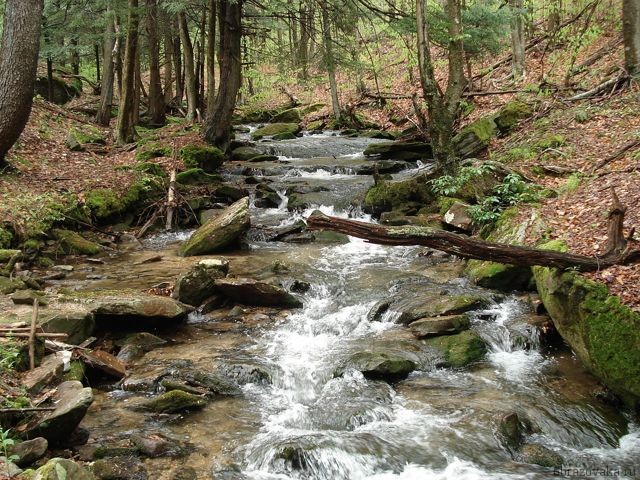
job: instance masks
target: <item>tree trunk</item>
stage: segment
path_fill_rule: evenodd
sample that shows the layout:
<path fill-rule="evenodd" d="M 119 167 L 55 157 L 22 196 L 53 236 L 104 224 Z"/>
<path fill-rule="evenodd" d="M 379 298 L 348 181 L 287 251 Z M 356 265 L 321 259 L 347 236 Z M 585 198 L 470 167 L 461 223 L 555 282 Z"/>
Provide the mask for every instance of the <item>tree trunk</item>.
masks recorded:
<path fill-rule="evenodd" d="M 335 68 L 335 59 L 333 53 L 333 40 L 331 34 L 331 24 L 329 16 L 328 7 L 326 0 L 321 0 L 320 2 L 322 21 L 322 34 L 325 66 L 327 70 L 330 85 L 332 104 L 333 113 L 336 120 L 340 119 L 341 114 Z"/>
<path fill-rule="evenodd" d="M 311 24 L 313 21 L 313 12 L 311 7 L 308 3 L 308 0 L 302 0 L 300 4 L 299 14 L 300 16 L 300 41 L 298 51 L 298 64 L 300 68 L 300 78 L 303 80 L 307 80 L 309 75 L 308 71 L 309 65 L 309 48 Z"/>
<path fill-rule="evenodd" d="M 183 52 L 185 76 L 185 84 L 187 99 L 187 113 L 186 118 L 188 122 L 192 122 L 196 119 L 197 99 L 197 90 L 194 66 L 194 56 L 192 43 L 189 34 L 185 12 L 180 12 L 178 15 L 178 23 Z"/>
<path fill-rule="evenodd" d="M 459 0 L 447 0 L 445 10 L 448 20 L 449 45 L 448 52 L 449 73 L 446 91 L 442 94 L 436 79 L 430 49 L 430 37 L 427 20 L 427 4 L 425 0 L 416 0 L 417 40 L 420 80 L 429 115 L 428 127 L 437 169 L 442 173 L 452 174 L 457 168 L 458 159 L 452 142 L 454 129 L 465 84 L 464 67 L 464 50 L 462 40 L 461 9 Z"/>
<path fill-rule="evenodd" d="M 514 79 L 517 80 L 521 79 L 525 73 L 525 49 L 524 26 L 524 22 L 523 18 L 524 12 L 524 7 L 523 0 L 510 0 L 510 4 L 512 9 L 511 32 L 512 52 L 512 71 Z"/>
<path fill-rule="evenodd" d="M 207 105 L 206 109 L 207 115 L 214 110 L 215 105 L 216 93 L 215 87 L 216 83 L 215 74 L 215 51 L 216 23 L 216 14 L 217 4 L 216 0 L 209 0 L 209 4 L 208 19 L 209 29 L 207 33 L 207 89 Z"/>
<path fill-rule="evenodd" d="M 640 76 L 640 0 L 623 0 L 623 33 L 625 49 L 625 67 L 630 76 Z"/>
<path fill-rule="evenodd" d="M 78 48 L 78 42 L 77 38 L 73 38 L 70 40 L 71 50 L 71 54 L 70 61 L 72 69 L 72 73 L 75 75 L 80 75 L 80 60 Z"/>
<path fill-rule="evenodd" d="M 174 31 L 173 46 L 173 62 L 175 70 L 176 86 L 176 98 L 178 105 L 181 105 L 184 94 L 183 67 L 182 62 L 181 43 L 180 39 L 179 26 L 172 22 L 172 30 Z"/>
<path fill-rule="evenodd" d="M 138 0 L 129 0 L 128 5 L 128 22 L 121 95 L 116 128 L 116 144 L 123 145 L 135 141 L 137 135 L 134 122 L 135 116 L 135 100 L 136 80 L 135 76 L 137 52 L 139 19 L 138 8 Z"/>
<path fill-rule="evenodd" d="M 167 20 L 166 29 L 164 37 L 164 99 L 165 105 L 170 104 L 173 99 L 173 85 L 174 81 L 173 74 L 173 41 L 170 29 L 170 24 L 165 14 L 165 19 Z"/>
<path fill-rule="evenodd" d="M 308 218 L 308 225 L 311 230 L 329 230 L 365 239 L 374 244 L 401 246 L 425 246 L 464 258 L 475 259 L 522 266 L 542 266 L 563 269 L 575 269 L 581 271 L 595 271 L 617 264 L 628 264 L 640 262 L 640 250 L 633 250 L 626 248 L 621 252 L 612 252 L 602 257 L 586 256 L 512 245 L 490 242 L 450 232 L 423 227 L 385 227 L 380 225 L 327 216 L 319 212 L 315 212 Z"/>
<path fill-rule="evenodd" d="M 22 132 L 28 120 L 31 110 L 35 80 L 37 71 L 37 62 L 40 43 L 40 35 L 44 5 L 42 0 L 7 0 L 5 6 L 2 39 L 0 45 L 0 169 L 5 163 L 5 155 L 17 140 Z"/>
<path fill-rule="evenodd" d="M 147 10 L 147 26 L 148 38 L 150 78 L 149 83 L 149 108 L 150 126 L 159 127 L 164 125 L 166 120 L 165 115 L 165 104 L 162 89 L 160 67 L 160 42 L 158 30 L 158 13 L 157 0 L 146 0 Z"/>
<path fill-rule="evenodd" d="M 103 54 L 103 72 L 102 76 L 100 104 L 96 116 L 96 122 L 101 125 L 105 126 L 109 126 L 111 115 L 113 96 L 114 79 L 116 64 L 116 53 L 115 20 L 113 11 L 110 7 L 107 11 L 106 28 L 104 39 Z"/>
<path fill-rule="evenodd" d="M 101 83 L 101 74 L 100 57 L 101 59 L 100 51 L 100 47 L 97 43 L 94 46 L 94 54 L 96 66 L 96 83 L 99 84 Z"/>
<path fill-rule="evenodd" d="M 220 71 L 220 85 L 214 108 L 208 115 L 205 126 L 204 136 L 206 140 L 224 151 L 228 150 L 231 134 L 231 120 L 236 103 L 237 96 L 241 85 L 241 47 L 242 33 L 241 24 L 243 0 L 226 0 L 220 2 L 220 18 L 221 22 L 220 36 L 221 40 Z"/>

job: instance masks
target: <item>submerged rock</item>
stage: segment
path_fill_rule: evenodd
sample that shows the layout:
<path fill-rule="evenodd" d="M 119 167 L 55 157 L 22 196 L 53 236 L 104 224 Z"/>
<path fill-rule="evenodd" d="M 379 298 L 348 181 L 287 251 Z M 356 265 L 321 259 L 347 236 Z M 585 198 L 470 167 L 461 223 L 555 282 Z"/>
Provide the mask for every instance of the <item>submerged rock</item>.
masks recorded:
<path fill-rule="evenodd" d="M 202 255 L 216 252 L 228 247 L 238 240 L 239 237 L 248 230 L 250 226 L 249 205 L 249 198 L 245 197 L 231 205 L 218 216 L 210 220 L 199 228 L 180 248 L 180 255 L 187 256 Z"/>
<path fill-rule="evenodd" d="M 254 140 L 258 140 L 268 136 L 273 136 L 271 137 L 280 136 L 282 139 L 282 136 L 294 137 L 300 130 L 300 126 L 296 123 L 273 123 L 260 128 L 259 128 L 252 133 L 252 137 Z"/>
<path fill-rule="evenodd" d="M 149 477 L 146 469 L 142 461 L 136 457 L 126 456 L 113 457 L 113 458 L 97 460 L 92 464 L 91 469 L 97 480 L 147 480 Z"/>
<path fill-rule="evenodd" d="M 198 409 L 204 407 L 207 402 L 203 397 L 192 394 L 179 390 L 172 390 L 149 400 L 145 402 L 141 405 L 141 408 L 158 413 L 173 413 L 188 410 Z"/>
<path fill-rule="evenodd" d="M 179 301 L 196 307 L 200 305 L 208 298 L 216 293 L 215 284 L 215 280 L 225 277 L 229 270 L 229 261 L 222 259 L 207 259 L 199 262 L 191 270 L 180 276 L 176 282 L 172 297 Z"/>
<path fill-rule="evenodd" d="M 84 388 L 80 382 L 76 381 L 68 381 L 60 384 L 53 398 L 56 406 L 55 410 L 47 414 L 39 420 L 38 424 L 28 432 L 31 437 L 44 437 L 52 444 L 56 444 L 65 441 L 76 428 L 85 415 L 89 407 L 93 401 L 93 396 L 91 388 Z"/>
<path fill-rule="evenodd" d="M 550 468 L 558 468 L 562 467 L 564 460 L 562 456 L 546 447 L 542 446 L 542 445 L 530 443 L 524 445 L 520 448 L 518 457 L 522 462 L 534 464 Z"/>
<path fill-rule="evenodd" d="M 300 308 L 303 306 L 302 302 L 282 288 L 277 286 L 251 279 L 245 278 L 228 278 L 215 281 L 216 289 L 233 300 L 247 305 L 260 306 L 285 307 Z"/>

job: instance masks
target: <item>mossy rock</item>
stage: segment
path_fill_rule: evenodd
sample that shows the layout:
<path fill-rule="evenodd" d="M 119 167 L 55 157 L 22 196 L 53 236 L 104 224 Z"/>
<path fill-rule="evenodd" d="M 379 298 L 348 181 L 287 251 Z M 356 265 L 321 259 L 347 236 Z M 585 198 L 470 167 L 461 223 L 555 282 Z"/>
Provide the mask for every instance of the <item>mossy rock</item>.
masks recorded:
<path fill-rule="evenodd" d="M 453 139 L 454 147 L 458 155 L 462 158 L 469 158 L 479 153 L 488 147 L 492 138 L 496 136 L 499 131 L 495 121 L 495 116 L 491 116 L 483 117 L 473 122 L 461 130 Z"/>
<path fill-rule="evenodd" d="M 55 229 L 51 232 L 54 239 L 57 240 L 60 249 L 64 254 L 71 255 L 96 255 L 102 252 L 101 246 L 96 243 L 89 241 L 78 233 L 72 231 L 59 229 Z"/>
<path fill-rule="evenodd" d="M 245 146 L 244 147 L 240 147 L 233 150 L 230 157 L 234 160 L 245 161 L 249 161 L 258 156 L 262 155 L 262 152 L 253 147 Z"/>
<path fill-rule="evenodd" d="M 137 171 L 150 175 L 160 177 L 164 179 L 168 177 L 166 172 L 161 165 L 151 162 L 146 161 L 137 164 L 134 168 Z"/>
<path fill-rule="evenodd" d="M 549 468 L 561 468 L 564 463 L 563 457 L 557 453 L 539 444 L 525 444 L 520 449 L 517 456 L 520 461 Z"/>
<path fill-rule="evenodd" d="M 478 334 L 470 330 L 468 330 L 455 335 L 442 336 L 426 340 L 427 344 L 441 351 L 444 357 L 445 365 L 456 368 L 460 368 L 481 360 L 485 354 L 487 349 L 485 344 Z"/>
<path fill-rule="evenodd" d="M 169 157 L 172 153 L 172 149 L 168 146 L 164 146 L 160 143 L 156 142 L 151 142 L 146 144 L 141 148 L 137 149 L 135 156 L 135 160 L 139 162 L 144 162 L 155 158 L 162 157 Z"/>
<path fill-rule="evenodd" d="M 465 314 L 453 315 L 423 318 L 415 321 L 409 324 L 412 333 L 418 338 L 427 338 L 445 335 L 457 334 L 470 328 L 470 320 L 469 315 Z"/>
<path fill-rule="evenodd" d="M 111 221 L 126 213 L 131 213 L 148 202 L 153 200 L 159 195 L 164 194 L 164 187 L 162 182 L 158 181 L 158 178 L 147 174 L 141 174 L 131 185 L 124 194 L 120 193 L 108 188 L 101 188 L 90 191 L 86 194 L 85 205 L 96 219 L 100 221 Z"/>
<path fill-rule="evenodd" d="M 609 295 L 606 286 L 588 279 L 575 272 L 564 272 L 554 269 L 539 267 L 533 267 L 537 288 L 541 298 L 559 333 L 589 370 L 593 372 L 606 385 L 632 407 L 640 408 L 640 313 L 634 311 L 621 303 L 618 297 Z M 566 251 L 566 245 L 560 241 L 552 241 L 540 247 L 558 251 Z"/>
<path fill-rule="evenodd" d="M 533 274 L 530 267 L 525 267 L 498 263 L 486 261 L 470 260 L 465 271 L 466 276 L 470 278 L 473 282 L 482 287 L 508 292 L 520 290 L 527 290 L 530 284 Z"/>
<path fill-rule="evenodd" d="M 180 149 L 180 157 L 187 169 L 199 168 L 209 173 L 214 171 L 223 164 L 225 157 L 224 153 L 216 147 L 209 146 L 194 145 L 187 145 Z"/>
<path fill-rule="evenodd" d="M 35 94 L 39 95 L 43 98 L 59 105 L 62 105 L 68 102 L 72 99 L 80 95 L 81 92 L 74 86 L 66 83 L 64 80 L 57 76 L 53 76 L 52 81 L 53 98 L 49 99 L 49 88 L 47 76 L 37 77 L 35 84 Z"/>
<path fill-rule="evenodd" d="M 258 123 L 269 122 L 273 117 L 279 113 L 279 110 L 273 109 L 265 109 L 256 108 L 252 109 L 248 109 L 241 112 L 238 118 L 239 123 Z"/>
<path fill-rule="evenodd" d="M 436 202 L 438 212 L 442 215 L 446 214 L 446 213 L 455 203 L 459 202 L 463 202 L 463 200 L 459 198 L 451 197 L 441 196 L 436 199 L 435 204 Z"/>
<path fill-rule="evenodd" d="M 283 111 L 274 116 L 271 120 L 272 123 L 298 123 L 301 121 L 302 117 L 300 110 L 297 108 L 292 108 Z"/>
<path fill-rule="evenodd" d="M 11 279 L 0 275 L 0 293 L 7 295 L 15 292 L 18 290 L 23 290 L 28 288 L 28 287 L 23 280 L 17 278 Z"/>
<path fill-rule="evenodd" d="M 37 470 L 31 480 L 95 480 L 95 476 L 86 469 L 78 464 L 70 460 L 61 458 L 53 458 Z"/>
<path fill-rule="evenodd" d="M 266 125 L 256 130 L 252 134 L 252 138 L 256 140 L 266 137 L 272 137 L 278 135 L 285 134 L 296 135 L 300 130 L 298 123 L 274 123 L 272 124 Z"/>
<path fill-rule="evenodd" d="M 536 142 L 534 146 L 537 151 L 543 151 L 552 148 L 558 148 L 566 144 L 566 138 L 559 134 L 550 134 L 541 139 Z"/>
<path fill-rule="evenodd" d="M 495 119 L 495 122 L 501 134 L 509 133 L 521 120 L 531 117 L 533 110 L 532 106 L 521 101 L 515 100 L 508 103 L 500 109 Z"/>
<path fill-rule="evenodd" d="M 85 374 L 86 368 L 84 362 L 77 360 L 72 360 L 70 363 L 69 370 L 65 373 L 63 377 L 63 381 L 76 381 L 83 382 L 85 378 Z"/>
<path fill-rule="evenodd" d="M 364 209 L 379 216 L 383 212 L 394 210 L 401 211 L 406 204 L 413 201 L 416 207 L 416 214 L 420 206 L 425 206 L 429 204 L 434 200 L 434 196 L 429 186 L 425 177 L 416 177 L 411 179 L 393 182 L 382 181 L 370 188 L 367 192 L 364 199 Z M 413 213 L 405 211 L 405 215 L 410 215 Z"/>
<path fill-rule="evenodd" d="M 0 228 L 0 249 L 6 249 L 10 248 L 13 242 L 13 240 L 14 236 L 12 232 L 4 228 Z"/>
<path fill-rule="evenodd" d="M 15 255 L 17 255 L 21 254 L 21 250 L 11 249 L 6 249 L 2 248 L 1 250 L 0 248 L 0 264 L 5 263 L 6 263 L 12 259 Z"/>
<path fill-rule="evenodd" d="M 322 120 L 317 120 L 315 121 L 309 122 L 307 125 L 307 130 L 314 132 L 322 131 L 326 126 L 326 122 Z"/>
<path fill-rule="evenodd" d="M 208 402 L 203 397 L 185 392 L 180 390 L 172 390 L 145 402 L 142 407 L 147 410 L 153 411 L 159 413 L 174 413 L 189 410 L 199 409 L 205 406 Z"/>
<path fill-rule="evenodd" d="M 339 376 L 348 368 L 352 368 L 361 372 L 366 378 L 389 381 L 397 381 L 405 378 L 418 367 L 419 360 L 416 355 L 410 352 L 403 352 L 399 350 L 381 348 L 370 351 L 358 352 L 347 359 L 344 365 L 337 370 L 333 375 Z"/>
<path fill-rule="evenodd" d="M 73 151 L 84 151 L 84 146 L 89 144 L 100 145 L 105 145 L 106 141 L 102 132 L 94 127 L 88 126 L 84 126 L 81 128 L 73 127 L 68 134 L 66 144 L 69 149 Z"/>
<path fill-rule="evenodd" d="M 277 141 L 288 140 L 292 140 L 297 138 L 295 134 L 288 132 L 283 133 L 277 134 L 272 137 L 272 139 Z"/>
<path fill-rule="evenodd" d="M 326 107 L 327 105 L 323 103 L 314 103 L 316 104 L 311 104 L 306 106 L 298 107 L 298 108 L 300 112 L 303 116 L 319 111 Z"/>
<path fill-rule="evenodd" d="M 176 177 L 177 183 L 184 185 L 202 185 L 219 183 L 222 179 L 221 175 L 206 173 L 203 169 L 197 168 L 192 168 L 177 174 Z"/>
<path fill-rule="evenodd" d="M 388 140 L 395 140 L 398 136 L 392 132 L 385 131 L 379 130 L 366 130 L 361 132 L 360 131 L 360 136 L 367 138 L 379 139 Z"/>
<path fill-rule="evenodd" d="M 396 141 L 392 142 L 382 142 L 369 144 L 363 154 L 368 157 L 376 157 L 384 159 L 389 159 L 411 161 L 423 159 L 433 158 L 433 152 L 430 144 L 422 142 L 403 142 Z"/>

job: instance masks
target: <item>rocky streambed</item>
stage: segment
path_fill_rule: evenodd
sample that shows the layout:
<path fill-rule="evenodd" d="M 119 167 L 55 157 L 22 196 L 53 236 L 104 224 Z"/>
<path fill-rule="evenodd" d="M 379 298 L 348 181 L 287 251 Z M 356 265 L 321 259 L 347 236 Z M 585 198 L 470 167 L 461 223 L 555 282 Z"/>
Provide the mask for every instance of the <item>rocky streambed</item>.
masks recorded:
<path fill-rule="evenodd" d="M 92 391 L 73 381 L 66 387 L 85 396 L 86 415 L 80 417 L 80 429 L 65 433 L 65 438 L 84 432 L 85 439 L 52 445 L 55 453 L 87 463 L 97 478 L 226 479 L 548 479 L 556 469 L 615 469 L 628 478 L 639 477 L 640 432 L 631 415 L 605 399 L 602 387 L 583 368 L 557 336 L 548 318 L 539 312 L 539 300 L 532 292 L 506 294 L 474 286 L 462 276 L 463 263 L 435 252 L 409 247 L 382 247 L 339 235 L 306 232 L 300 222 L 314 210 L 373 221 L 350 203 L 374 182 L 368 175 L 372 163 L 360 154 L 371 140 L 341 138 L 326 134 L 258 144 L 261 151 L 279 160 L 234 162 L 225 167 L 227 179 L 256 186 L 244 207 L 251 223 L 240 248 L 230 248 L 222 254 L 183 257 L 190 231 L 158 235 L 90 264 L 80 260 L 51 282 L 55 290 L 66 292 L 45 308 L 55 309 L 60 301 L 79 318 L 90 318 L 127 367 L 123 379 L 87 372 L 78 376 Z M 425 168 L 421 163 L 388 164 L 398 177 Z M 154 294 L 169 293 L 176 279 L 175 300 Z"/>

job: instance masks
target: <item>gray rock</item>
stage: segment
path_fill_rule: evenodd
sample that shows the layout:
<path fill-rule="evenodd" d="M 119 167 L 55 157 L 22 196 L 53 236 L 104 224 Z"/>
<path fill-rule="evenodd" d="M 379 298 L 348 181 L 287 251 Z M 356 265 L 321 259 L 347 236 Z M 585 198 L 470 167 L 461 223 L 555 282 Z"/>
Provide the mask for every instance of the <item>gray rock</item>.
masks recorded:
<path fill-rule="evenodd" d="M 201 261 L 190 270 L 178 278 L 172 296 L 176 299 L 184 303 L 194 306 L 200 306 L 202 302 L 216 293 L 215 280 L 225 277 L 229 270 L 229 265 L 228 261 L 221 259 L 207 259 Z"/>
<path fill-rule="evenodd" d="M 186 256 L 202 255 L 216 252 L 228 247 L 238 240 L 239 237 L 248 230 L 250 226 L 249 205 L 249 198 L 247 197 L 239 200 L 223 211 L 220 215 L 201 226 L 180 248 L 181 255 Z"/>
<path fill-rule="evenodd" d="M 6 457 L 0 455 L 0 475 L 8 474 L 9 478 L 12 478 L 22 473 L 24 471 L 18 467 L 14 462 L 8 461 Z M 6 477 L 1 477 L 4 478 Z"/>
<path fill-rule="evenodd" d="M 564 460 L 562 456 L 546 447 L 538 444 L 525 444 L 520 448 L 518 458 L 522 462 L 534 464 L 550 468 L 558 468 L 562 467 Z"/>
<path fill-rule="evenodd" d="M 277 286 L 247 278 L 228 278 L 215 281 L 216 289 L 233 300 L 247 305 L 281 307 L 301 308 L 303 306 L 302 302 L 282 288 Z"/>
<path fill-rule="evenodd" d="M 91 388 L 83 388 L 82 383 L 77 381 L 68 381 L 60 384 L 53 398 L 56 409 L 43 417 L 34 428 L 29 431 L 29 435 L 33 437 L 41 436 L 47 439 L 50 444 L 54 444 L 65 441 L 68 436 L 73 432 L 84 417 L 89 407 L 93 401 L 93 396 Z"/>
<path fill-rule="evenodd" d="M 10 457 L 14 455 L 18 457 L 15 461 L 16 465 L 23 467 L 27 467 L 45 455 L 48 447 L 48 441 L 44 438 L 38 437 L 33 439 L 24 441 L 16 444 L 10 448 L 9 453 Z"/>
<path fill-rule="evenodd" d="M 405 378 L 418 367 L 419 357 L 413 353 L 399 350 L 375 349 L 370 349 L 372 350 L 359 352 L 350 356 L 345 363 L 336 373 L 340 374 L 348 368 L 352 368 L 361 372 L 366 377 L 372 379 L 378 379 L 388 381 L 397 381 Z"/>
<path fill-rule="evenodd" d="M 29 393 L 34 394 L 39 392 L 47 386 L 57 382 L 62 378 L 64 371 L 64 363 L 63 358 L 59 355 L 50 355 L 45 357 L 41 365 L 26 373 L 23 379 L 23 384 Z"/>
<path fill-rule="evenodd" d="M 207 401 L 203 397 L 178 390 L 172 390 L 149 400 L 144 402 L 141 406 L 142 409 L 149 410 L 158 413 L 173 413 L 188 410 L 200 409 L 206 405 Z"/>
<path fill-rule="evenodd" d="M 112 457 L 107 460 L 98 460 L 93 463 L 91 468 L 97 480 L 148 480 L 148 473 L 141 460 L 135 457 L 127 456 Z"/>
<path fill-rule="evenodd" d="M 469 214 L 469 205 L 461 202 L 454 202 L 445 214 L 443 218 L 444 222 L 445 223 L 463 231 L 471 231 L 473 226 L 473 221 Z"/>
<path fill-rule="evenodd" d="M 444 335 L 459 333 L 470 328 L 470 319 L 465 313 L 460 315 L 455 315 L 423 318 L 409 324 L 409 327 L 414 335 L 418 338 L 426 338 Z"/>

